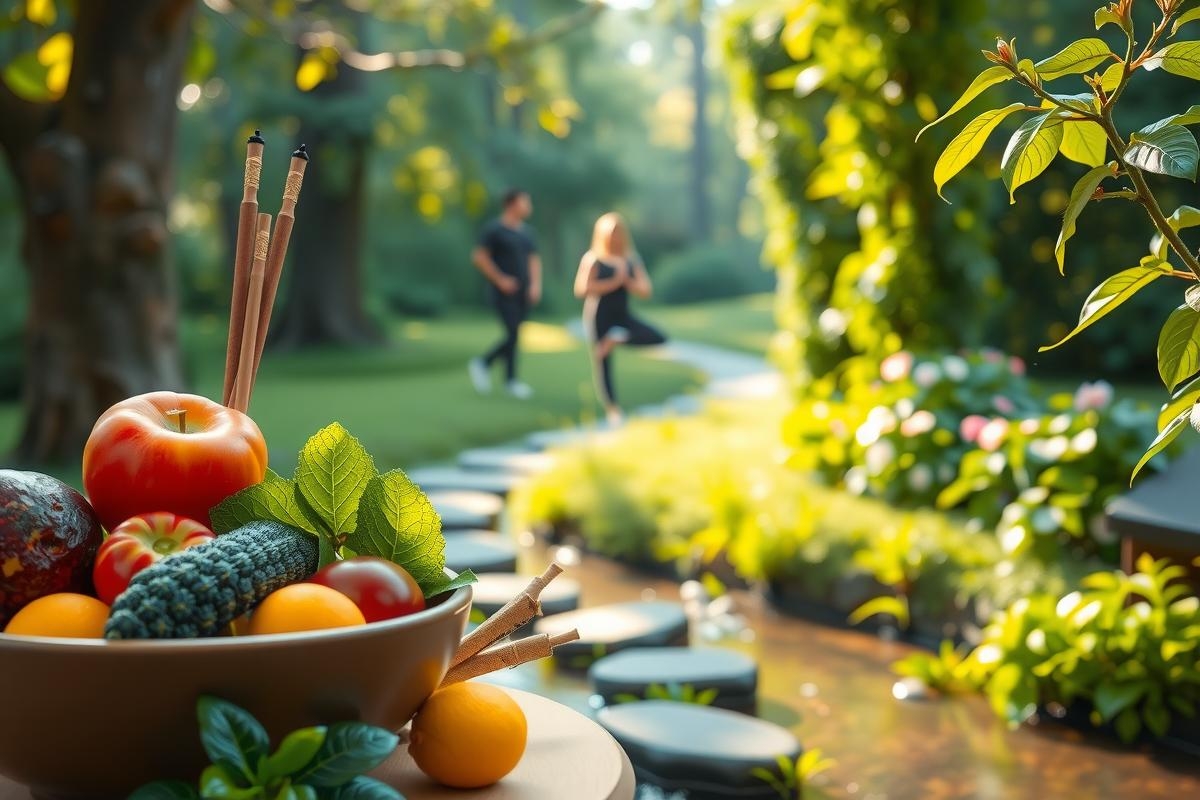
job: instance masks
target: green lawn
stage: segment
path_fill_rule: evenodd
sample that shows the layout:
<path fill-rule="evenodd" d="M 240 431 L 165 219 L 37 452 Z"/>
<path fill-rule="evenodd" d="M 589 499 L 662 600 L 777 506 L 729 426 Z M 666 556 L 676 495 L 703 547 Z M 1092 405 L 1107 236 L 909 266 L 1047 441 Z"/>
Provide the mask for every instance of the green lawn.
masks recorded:
<path fill-rule="evenodd" d="M 477 396 L 467 378 L 465 364 L 498 338 L 499 324 L 487 317 L 453 317 L 434 321 L 398 323 L 392 332 L 390 347 L 369 350 L 308 352 L 300 354 L 268 354 L 263 362 L 250 412 L 267 437 L 273 469 L 289 474 L 297 451 L 310 434 L 336 419 L 362 440 L 382 468 L 390 468 L 449 458 L 465 447 L 503 442 L 533 431 L 594 418 L 598 411 L 585 350 L 562 327 L 533 322 L 523 328 L 521 375 L 537 392 L 531 401 L 518 401 L 498 392 L 490 396 Z M 658 401 L 699 385 L 700 376 L 688 368 L 630 353 L 618 355 L 617 379 L 623 402 L 629 407 Z M 187 323 L 184 338 L 193 390 L 210 397 L 219 395 L 223 353 L 224 323 L 214 319 Z M 0 442 L 14 442 L 19 420 L 19 407 L 0 404 Z M 68 464 L 54 473 L 77 483 L 78 468 Z"/>
<path fill-rule="evenodd" d="M 642 309 L 646 319 L 662 329 L 672 338 L 715 345 L 757 354 L 765 354 L 771 337 L 776 329 L 773 309 L 774 299 L 773 294 L 759 294 L 739 298 L 680 306 L 652 306 Z"/>

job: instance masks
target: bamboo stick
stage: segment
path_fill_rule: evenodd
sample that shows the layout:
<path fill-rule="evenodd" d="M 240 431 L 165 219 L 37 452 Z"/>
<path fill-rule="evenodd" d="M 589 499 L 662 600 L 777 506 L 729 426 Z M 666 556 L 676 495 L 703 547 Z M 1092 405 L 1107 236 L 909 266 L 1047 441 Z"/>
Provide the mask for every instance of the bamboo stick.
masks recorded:
<path fill-rule="evenodd" d="M 251 392 L 260 366 L 283 268 L 295 220 L 295 211 L 309 159 L 305 145 L 301 144 L 292 154 L 289 171 L 285 184 L 280 211 L 276 218 L 268 253 L 262 304 L 260 309 L 257 336 L 251 380 Z"/>
<path fill-rule="evenodd" d="M 241 338 L 232 407 L 244 413 L 248 411 L 253 382 L 254 350 L 259 319 L 258 309 L 261 304 L 271 225 L 271 214 L 259 213 L 257 219 L 253 264 L 250 273 L 247 289 L 243 334 Z"/>
<path fill-rule="evenodd" d="M 451 669 L 457 666 L 541 614 L 538 599 L 545 586 L 562 572 L 562 567 L 555 561 L 547 568 L 543 574 L 533 579 L 523 592 L 522 592 L 463 639 L 450 664 Z"/>
<path fill-rule="evenodd" d="M 258 207 L 257 194 L 261 179 L 262 158 L 264 143 L 260 131 L 256 130 L 247 142 L 247 155 L 245 163 L 243 200 L 240 205 L 235 255 L 232 298 L 222 398 L 222 403 L 228 406 L 232 400 L 244 326 L 249 275 L 253 258 Z"/>
<path fill-rule="evenodd" d="M 578 630 L 572 629 L 556 635 L 542 634 L 521 639 L 515 642 L 494 646 L 479 653 L 459 664 L 448 672 L 441 685 L 445 686 L 546 657 L 551 655 L 555 647 L 580 638 Z"/>

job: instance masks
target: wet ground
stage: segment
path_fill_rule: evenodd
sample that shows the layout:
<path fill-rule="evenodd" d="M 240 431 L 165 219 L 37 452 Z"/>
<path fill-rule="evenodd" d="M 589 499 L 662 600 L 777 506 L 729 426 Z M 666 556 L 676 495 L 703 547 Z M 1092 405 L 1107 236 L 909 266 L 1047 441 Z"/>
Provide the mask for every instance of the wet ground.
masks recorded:
<path fill-rule="evenodd" d="M 981 697 L 909 701 L 893 699 L 890 664 L 910 651 L 910 646 L 861 633 L 824 627 L 778 614 L 752 593 L 734 592 L 733 613 L 746 619 L 742 630 L 728 616 L 693 625 L 693 644 L 738 647 L 760 663 L 760 716 L 790 728 L 807 748 L 820 748 L 837 765 L 817 778 L 807 797 L 870 800 L 945 800 L 953 797 L 986 800 L 1135 800 L 1200 798 L 1200 758 L 1125 748 L 1108 739 L 1049 721 L 1012 731 L 996 719 Z M 605 559 L 578 555 L 572 550 L 559 555 L 562 562 L 578 561 L 568 573 L 582 584 L 582 604 L 589 606 L 636 599 L 679 600 L 681 587 L 672 582 L 635 573 Z M 496 676 L 496 682 L 536 691 L 584 711 L 590 706 L 585 681 L 542 664 L 525 666 Z M 522 551 L 522 572 L 538 572 L 552 555 L 540 545 L 530 545 Z"/>

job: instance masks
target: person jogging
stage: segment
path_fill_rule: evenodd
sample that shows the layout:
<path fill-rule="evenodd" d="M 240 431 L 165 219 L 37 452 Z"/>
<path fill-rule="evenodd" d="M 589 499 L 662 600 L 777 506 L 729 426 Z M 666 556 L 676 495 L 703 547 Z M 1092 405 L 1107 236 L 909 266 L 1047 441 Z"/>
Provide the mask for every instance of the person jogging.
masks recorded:
<path fill-rule="evenodd" d="M 665 334 L 632 315 L 629 306 L 629 295 L 647 300 L 652 294 L 652 284 L 637 252 L 624 219 L 618 213 L 610 212 L 600 217 L 595 224 L 591 248 L 582 256 L 574 287 L 576 297 L 584 300 L 583 325 L 592 353 L 597 392 L 610 425 L 617 426 L 622 422 L 622 412 L 617 400 L 612 373 L 612 354 L 618 345 L 641 346 L 663 344 L 666 340 Z"/>
<path fill-rule="evenodd" d="M 491 301 L 504 330 L 502 339 L 482 357 L 472 359 L 467 366 L 474 388 L 481 393 L 490 392 L 492 387 L 491 367 L 498 359 L 504 362 L 505 388 L 509 395 L 526 400 L 534 394 L 532 388 L 517 378 L 517 356 L 520 327 L 531 307 L 540 301 L 542 269 L 533 233 L 525 223 L 532 212 L 532 201 L 527 191 L 511 188 L 503 197 L 503 208 L 500 216 L 485 227 L 472 254 L 473 263 L 489 282 Z"/>

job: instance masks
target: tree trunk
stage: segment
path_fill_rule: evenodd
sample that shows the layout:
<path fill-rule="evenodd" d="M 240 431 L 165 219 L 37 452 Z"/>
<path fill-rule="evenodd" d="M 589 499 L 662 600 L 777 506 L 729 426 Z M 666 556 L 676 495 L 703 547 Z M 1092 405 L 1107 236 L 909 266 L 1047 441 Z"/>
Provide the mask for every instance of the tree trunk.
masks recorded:
<path fill-rule="evenodd" d="M 344 121 L 317 114 L 301 125 L 300 136 L 312 157 L 296 212 L 296 225 L 289 248 L 287 301 L 277 327 L 270 335 L 271 345 L 285 350 L 328 344 L 353 346 L 380 343 L 384 337 L 368 318 L 363 307 L 362 268 L 362 239 L 365 227 L 366 175 L 371 126 L 349 126 Z M 344 106 L 348 98 L 362 94 L 366 77 L 361 71 L 343 67 L 332 80 L 322 83 L 310 93 L 313 98 Z M 359 42 L 365 27 L 363 14 L 353 15 Z M 368 117 L 374 112 L 365 107 L 358 112 Z"/>
<path fill-rule="evenodd" d="M 688 24 L 688 36 L 692 45 L 692 83 L 694 98 L 695 114 L 693 124 L 693 143 L 690 157 L 692 206 L 691 213 L 691 234 L 695 242 L 708 241 L 711 233 L 711 203 L 708 191 L 709 163 L 709 133 L 707 117 L 708 77 L 705 61 L 706 47 L 706 32 L 703 21 L 699 17 Z"/>
<path fill-rule="evenodd" d="M 96 418 L 113 403 L 145 391 L 182 388 L 177 336 L 177 297 L 168 255 L 167 206 L 172 190 L 178 93 L 188 44 L 193 0 L 90 0 L 77 4 L 71 79 L 64 97 L 54 107 L 29 105 L 8 94 L 0 95 L 0 139 L 16 177 L 24 219 L 22 253 L 30 276 L 31 300 L 25 339 L 24 421 L 15 456 L 19 462 L 31 464 L 76 460 Z"/>

